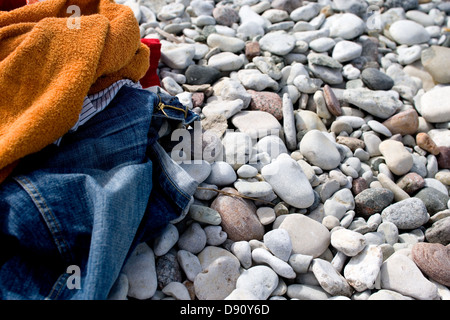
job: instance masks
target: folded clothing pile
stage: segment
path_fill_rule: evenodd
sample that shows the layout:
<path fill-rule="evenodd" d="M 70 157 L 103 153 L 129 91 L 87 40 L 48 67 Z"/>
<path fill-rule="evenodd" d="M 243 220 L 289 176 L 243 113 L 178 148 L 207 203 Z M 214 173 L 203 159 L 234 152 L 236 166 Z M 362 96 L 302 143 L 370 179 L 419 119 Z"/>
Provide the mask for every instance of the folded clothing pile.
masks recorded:
<path fill-rule="evenodd" d="M 185 108 L 175 96 L 144 89 L 159 84 L 156 68 L 160 55 L 160 45 L 158 41 L 140 39 L 139 27 L 131 9 L 112 0 L 69 0 L 25 1 L 2 0 L 0 4 L 0 236 L 7 248 L 0 261 L 0 299 L 105 299 L 129 254 L 141 242 L 152 238 L 171 221 L 183 217 L 191 204 L 197 183 L 170 158 L 159 142 L 160 129 L 164 122 L 188 126 L 199 117 Z M 77 26 L 73 24 L 70 6 L 77 6 L 81 14 Z M 79 270 L 76 289 L 68 284 L 72 274 L 67 270 Z"/>

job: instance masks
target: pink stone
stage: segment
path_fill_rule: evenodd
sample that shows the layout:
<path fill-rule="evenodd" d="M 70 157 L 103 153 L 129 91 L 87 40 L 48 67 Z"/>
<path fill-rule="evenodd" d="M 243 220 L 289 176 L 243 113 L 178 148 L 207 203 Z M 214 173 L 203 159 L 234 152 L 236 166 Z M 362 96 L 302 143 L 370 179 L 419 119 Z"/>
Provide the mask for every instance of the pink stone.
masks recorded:
<path fill-rule="evenodd" d="M 421 132 L 416 135 L 416 142 L 419 147 L 424 150 L 434 155 L 438 155 L 440 152 L 439 148 L 428 134 L 424 132 Z"/>
<path fill-rule="evenodd" d="M 409 194 L 411 194 L 421 189 L 425 186 L 425 180 L 418 174 L 414 172 L 410 172 L 401 177 L 396 183 L 399 187 Z"/>
<path fill-rule="evenodd" d="M 282 99 L 277 93 L 264 91 L 260 92 L 252 90 L 248 90 L 252 97 L 249 108 L 252 110 L 258 110 L 267 112 L 273 115 L 277 120 L 281 120 L 283 118 L 282 109 Z"/>
<path fill-rule="evenodd" d="M 348 147 L 353 151 L 354 151 L 359 148 L 363 149 L 365 148 L 365 144 L 364 141 L 354 137 L 339 136 L 336 138 L 336 142 L 340 144 L 346 145 Z"/>
<path fill-rule="evenodd" d="M 238 196 L 232 196 L 220 193 L 211 204 L 211 208 L 217 211 L 220 215 L 222 220 L 221 225 L 223 229 L 227 234 L 229 239 L 236 241 L 248 241 L 253 239 L 262 240 L 264 233 L 264 227 L 259 220 L 256 214 L 256 206 L 252 201 Z M 222 188 L 222 191 L 236 195 L 240 195 L 236 189 L 230 187 Z"/>
<path fill-rule="evenodd" d="M 386 126 L 390 130 L 392 134 L 399 134 L 404 135 L 411 134 L 411 135 L 416 133 L 419 125 L 418 115 L 416 111 L 412 109 L 408 109 L 410 110 L 403 111 L 396 114 L 384 121 L 382 124 Z"/>
<path fill-rule="evenodd" d="M 360 176 L 352 181 L 352 192 L 355 196 L 364 190 L 368 188 L 368 184 L 366 180 Z"/>
<path fill-rule="evenodd" d="M 340 103 L 333 91 L 330 87 L 329 85 L 325 85 L 323 89 L 324 96 L 328 110 L 335 116 L 340 116 L 342 115 L 342 111 L 340 105 Z"/>
<path fill-rule="evenodd" d="M 252 61 L 254 57 L 259 56 L 261 53 L 259 42 L 255 41 L 251 41 L 251 42 L 246 43 L 245 48 L 245 54 L 246 58 L 250 61 Z"/>
<path fill-rule="evenodd" d="M 445 246 L 438 243 L 432 243 L 418 242 L 412 248 L 411 253 L 413 260 L 419 268 L 428 276 L 432 279 L 446 286 L 450 286 L 450 245 Z"/>
<path fill-rule="evenodd" d="M 438 156 L 437 155 L 438 167 L 441 169 L 450 169 L 450 147 L 442 146 L 440 147 L 439 148 L 440 152 Z"/>
<path fill-rule="evenodd" d="M 202 107 L 203 105 L 205 96 L 203 92 L 195 92 L 193 93 L 192 94 L 192 98 L 193 108 L 198 107 Z"/>

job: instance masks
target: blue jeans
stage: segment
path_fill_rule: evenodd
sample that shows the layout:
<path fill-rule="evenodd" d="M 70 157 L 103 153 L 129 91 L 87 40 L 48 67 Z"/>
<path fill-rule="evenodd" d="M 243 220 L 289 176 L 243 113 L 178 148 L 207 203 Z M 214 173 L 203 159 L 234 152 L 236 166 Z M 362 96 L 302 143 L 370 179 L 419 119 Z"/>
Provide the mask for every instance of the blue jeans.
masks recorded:
<path fill-rule="evenodd" d="M 172 220 L 177 218 L 188 209 L 197 185 L 195 181 L 171 159 L 158 142 L 158 132 L 163 120 L 187 125 L 198 119 L 194 113 L 167 108 L 162 111 L 156 107 L 160 96 L 165 104 L 185 109 L 177 98 L 162 94 L 158 95 L 145 90 L 123 87 L 108 107 L 77 130 L 64 136 L 59 146 L 51 145 L 39 152 L 23 159 L 13 174 L 0 187 L 0 239 L 3 248 L 8 247 L 0 255 L 0 299 L 106 299 L 109 292 L 128 256 L 139 243 L 152 239 Z M 79 270 L 79 282 L 73 281 Z M 76 268 L 67 270 L 70 265 Z"/>

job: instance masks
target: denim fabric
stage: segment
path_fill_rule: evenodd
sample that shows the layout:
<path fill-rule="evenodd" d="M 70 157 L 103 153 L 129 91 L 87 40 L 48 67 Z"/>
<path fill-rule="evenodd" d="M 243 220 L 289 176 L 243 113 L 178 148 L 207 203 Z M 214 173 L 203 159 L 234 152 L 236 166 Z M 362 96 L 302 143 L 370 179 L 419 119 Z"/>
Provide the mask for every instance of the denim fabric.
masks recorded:
<path fill-rule="evenodd" d="M 185 109 L 177 98 L 124 86 L 118 93 L 108 107 L 74 132 L 70 132 L 62 138 L 59 146 L 51 145 L 39 152 L 23 159 L 13 175 L 0 185 L 0 240 L 7 251 L 0 255 L 0 299 L 106 299 L 111 288 L 128 256 L 139 243 L 152 239 L 171 221 L 187 211 L 198 184 L 171 159 L 158 142 L 158 132 L 163 120 L 171 121 L 187 125 L 198 119 L 194 113 L 167 108 L 162 111 L 156 107 L 161 97 L 163 103 Z M 79 267 L 81 284 L 79 288 L 70 289 L 67 282 L 73 274 L 67 268 L 73 265 Z"/>

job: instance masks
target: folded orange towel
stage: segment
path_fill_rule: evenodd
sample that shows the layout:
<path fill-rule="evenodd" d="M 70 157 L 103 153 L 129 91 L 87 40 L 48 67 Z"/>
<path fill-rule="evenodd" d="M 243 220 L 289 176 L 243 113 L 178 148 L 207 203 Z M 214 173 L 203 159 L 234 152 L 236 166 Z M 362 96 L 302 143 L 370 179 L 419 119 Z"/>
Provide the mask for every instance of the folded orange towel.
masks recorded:
<path fill-rule="evenodd" d="M 120 79 L 130 79 L 136 82 L 144 76 L 149 66 L 149 48 L 140 42 L 139 26 L 130 8 L 124 5 L 117 4 L 112 0 L 49 0 L 9 11 L 0 11 L 0 183 L 8 176 L 19 159 L 42 149 L 62 136 L 77 122 L 85 95 L 100 91 Z M 81 14 L 78 18 L 68 6 L 76 5 Z"/>

